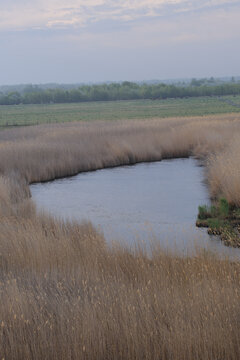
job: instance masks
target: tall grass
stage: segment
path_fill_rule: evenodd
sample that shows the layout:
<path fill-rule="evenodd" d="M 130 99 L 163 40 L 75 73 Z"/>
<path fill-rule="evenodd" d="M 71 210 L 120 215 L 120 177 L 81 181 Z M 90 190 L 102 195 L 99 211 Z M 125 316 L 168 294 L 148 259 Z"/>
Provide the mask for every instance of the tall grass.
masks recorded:
<path fill-rule="evenodd" d="M 186 157 L 190 155 L 194 155 L 203 158 L 210 154 L 217 154 L 231 143 L 233 135 L 240 132 L 240 115 L 229 115 L 227 116 L 214 116 L 207 118 L 202 117 L 196 118 L 166 119 L 158 119 L 139 121 L 96 122 L 88 123 L 73 123 L 36 126 L 18 129 L 7 130 L 0 132 L 0 171 L 5 174 L 14 172 L 25 179 L 27 183 L 50 180 L 56 178 L 75 174 L 79 172 L 120 165 L 133 164 L 139 162 L 160 160 L 166 158 Z"/>
<path fill-rule="evenodd" d="M 208 171 L 211 190 L 214 195 L 226 194 L 227 189 L 220 170 L 221 160 L 234 155 L 237 143 L 233 138 L 240 130 L 240 118 L 232 115 L 227 117 L 156 120 L 151 121 L 83 124 L 72 123 L 4 131 L 0 133 L 0 232 L 0 358 L 9 359 L 154 359 L 240 359 L 240 263 L 218 258 L 211 253 L 199 252 L 192 256 L 183 258 L 176 255 L 163 252 L 153 244 L 151 256 L 145 253 L 142 247 L 130 250 L 120 246 L 110 248 L 106 246 L 103 236 L 88 223 L 62 222 L 46 215 L 37 213 L 29 194 L 28 184 L 35 181 L 43 181 L 84 171 L 111 166 L 176 157 L 194 155 L 204 160 L 211 154 Z M 232 192 L 232 202 L 236 201 L 237 195 Z M 234 177 L 235 172 L 227 171 Z M 235 167 L 240 166 L 232 160 Z"/>
<path fill-rule="evenodd" d="M 240 134 L 236 132 L 233 136 L 228 146 L 224 151 L 219 153 L 214 156 L 210 157 L 209 162 L 209 170 L 210 188 L 213 195 L 216 196 L 222 193 L 230 203 L 234 204 L 240 208 Z"/>

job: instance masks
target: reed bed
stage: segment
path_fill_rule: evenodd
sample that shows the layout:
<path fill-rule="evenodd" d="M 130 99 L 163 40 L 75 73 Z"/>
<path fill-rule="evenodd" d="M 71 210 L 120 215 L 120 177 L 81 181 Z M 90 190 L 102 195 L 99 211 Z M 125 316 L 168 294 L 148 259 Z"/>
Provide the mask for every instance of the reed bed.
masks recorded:
<path fill-rule="evenodd" d="M 207 117 L 181 118 L 142 120 L 107 122 L 70 123 L 34 126 L 9 130 L 0 131 L 0 172 L 5 175 L 15 173 L 28 183 L 51 180 L 61 177 L 73 175 L 80 172 L 121 165 L 133 164 L 146 161 L 155 161 L 168 158 L 187 157 L 191 155 L 204 159 L 211 154 L 219 154 L 231 144 L 234 136 L 240 133 L 240 114 L 235 114 Z"/>
<path fill-rule="evenodd" d="M 28 184 L 37 181 L 44 181 L 85 171 L 119 165 L 193 155 L 206 162 L 209 185 L 213 196 L 225 195 L 233 203 L 238 204 L 239 162 L 235 159 L 240 131 L 240 115 L 204 117 L 145 121 L 124 121 L 113 123 L 75 123 L 48 125 L 1 131 L 0 136 L 0 219 L 0 292 L 1 296 L 0 317 L 0 359 L 112 359 L 200 359 L 240 359 L 240 262 L 226 259 L 221 259 L 208 252 L 200 252 L 188 257 L 180 257 L 173 253 L 166 253 L 153 244 L 150 254 L 145 252 L 143 247 L 130 250 L 120 245 L 107 247 L 102 235 L 89 223 L 62 222 L 47 215 L 37 213 L 29 194 Z"/>

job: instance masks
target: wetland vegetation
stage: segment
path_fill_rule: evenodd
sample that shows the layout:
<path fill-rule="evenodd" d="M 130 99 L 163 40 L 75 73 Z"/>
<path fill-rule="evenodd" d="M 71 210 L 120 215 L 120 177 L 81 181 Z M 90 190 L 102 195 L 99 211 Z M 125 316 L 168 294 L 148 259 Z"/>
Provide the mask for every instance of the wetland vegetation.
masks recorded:
<path fill-rule="evenodd" d="M 198 219 L 196 225 L 199 227 L 204 227 L 208 228 L 208 233 L 212 235 L 220 235 L 221 238 L 226 245 L 236 247 L 240 247 L 240 208 L 229 204 L 225 198 L 220 198 L 216 204 L 209 207 L 205 205 L 199 206 L 199 210 Z"/>
<path fill-rule="evenodd" d="M 150 254 L 138 247 L 131 250 L 119 245 L 109 247 L 100 233 L 90 223 L 64 222 L 37 211 L 29 195 L 29 184 L 64 177 L 86 171 L 141 162 L 193 156 L 201 160 L 206 169 L 206 179 L 213 199 L 225 199 L 214 211 L 226 214 L 240 206 L 240 115 L 236 113 L 209 116 L 107 121 L 72 122 L 60 124 L 47 124 L 5 130 L 0 132 L 0 217 L 0 267 L 1 271 L 0 290 L 1 295 L 0 326 L 1 359 L 141 359 L 239 359 L 240 353 L 240 261 L 218 258 L 215 254 L 206 251 L 183 257 L 164 251 L 156 245 L 152 245 Z"/>

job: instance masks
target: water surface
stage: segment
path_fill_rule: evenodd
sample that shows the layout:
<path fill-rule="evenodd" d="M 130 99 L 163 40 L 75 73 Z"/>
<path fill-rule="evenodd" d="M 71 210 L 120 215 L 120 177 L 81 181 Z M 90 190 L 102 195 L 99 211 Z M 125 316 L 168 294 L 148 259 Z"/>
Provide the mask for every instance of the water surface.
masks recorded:
<path fill-rule="evenodd" d="M 207 188 L 204 182 L 204 168 L 199 166 L 197 160 L 191 159 L 182 159 L 166 160 L 159 162 L 138 164 L 134 166 L 126 166 L 83 173 L 76 176 L 41 184 L 35 184 L 31 186 L 32 196 L 36 203 L 38 208 L 46 210 L 55 216 L 65 219 L 89 220 L 103 231 L 106 239 L 110 242 L 114 240 L 127 243 L 131 245 L 138 239 L 145 241 L 153 240 L 158 242 L 165 248 L 177 249 L 181 252 L 187 252 L 195 247 L 202 247 L 226 254 L 232 254 L 234 250 L 224 246 L 216 237 L 210 237 L 205 229 L 197 229 L 195 225 L 199 204 L 209 204 L 209 196 Z"/>

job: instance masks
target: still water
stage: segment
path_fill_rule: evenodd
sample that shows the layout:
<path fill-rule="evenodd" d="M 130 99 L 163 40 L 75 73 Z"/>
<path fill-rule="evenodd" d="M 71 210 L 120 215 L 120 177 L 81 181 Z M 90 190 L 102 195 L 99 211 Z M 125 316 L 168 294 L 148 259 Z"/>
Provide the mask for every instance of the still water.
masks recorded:
<path fill-rule="evenodd" d="M 215 237 L 210 237 L 205 229 L 197 229 L 195 225 L 199 204 L 209 204 L 209 196 L 207 188 L 204 182 L 204 168 L 200 167 L 196 159 L 182 159 L 166 160 L 159 162 L 138 164 L 134 166 L 126 166 L 83 173 L 76 176 L 46 183 L 30 185 L 32 196 L 39 210 L 46 210 L 53 215 L 66 219 L 89 220 L 103 232 L 107 241 L 119 241 L 131 245 L 137 241 L 154 241 L 160 243 L 163 248 L 170 248 L 182 253 L 190 252 L 195 248 L 206 248 L 222 254 L 231 255 L 235 250 L 226 247 Z"/>

